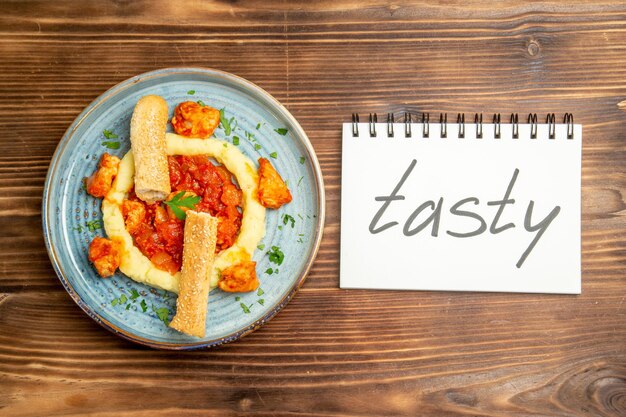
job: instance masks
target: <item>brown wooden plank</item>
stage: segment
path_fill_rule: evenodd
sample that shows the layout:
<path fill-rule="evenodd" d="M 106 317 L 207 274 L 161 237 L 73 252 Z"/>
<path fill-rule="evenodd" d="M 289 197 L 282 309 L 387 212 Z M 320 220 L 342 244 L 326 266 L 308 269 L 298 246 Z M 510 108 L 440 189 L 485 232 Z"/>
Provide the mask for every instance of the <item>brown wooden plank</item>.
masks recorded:
<path fill-rule="evenodd" d="M 626 338 L 626 323 L 613 307 L 623 296 L 605 293 L 602 304 L 582 299 L 566 309 L 561 297 L 521 295 L 517 300 L 503 300 L 497 295 L 425 293 L 351 291 L 347 298 L 344 291 L 305 291 L 294 299 L 288 308 L 263 328 L 237 343 L 212 351 L 180 353 L 155 351 L 135 346 L 109 334 L 80 312 L 64 293 L 9 294 L 0 305 L 0 366 L 5 388 L 5 413 L 23 415 L 27 397 L 43 416 L 83 411 L 98 413 L 112 412 L 128 415 L 143 411 L 168 411 L 175 414 L 187 408 L 237 413 L 306 411 L 312 415 L 414 415 L 421 412 L 436 415 L 470 414 L 493 415 L 584 415 L 586 411 L 608 416 L 619 409 L 626 355 L 614 347 Z M 171 401 L 184 396 L 186 407 Z M 150 398 L 149 403 L 136 400 Z"/>

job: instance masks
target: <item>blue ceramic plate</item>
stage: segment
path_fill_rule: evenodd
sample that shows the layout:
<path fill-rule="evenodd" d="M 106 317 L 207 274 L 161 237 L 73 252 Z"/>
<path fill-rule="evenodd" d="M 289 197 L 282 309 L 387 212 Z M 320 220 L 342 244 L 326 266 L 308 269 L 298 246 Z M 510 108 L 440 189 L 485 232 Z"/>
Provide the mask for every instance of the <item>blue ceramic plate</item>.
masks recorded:
<path fill-rule="evenodd" d="M 122 82 L 101 95 L 76 118 L 60 142 L 51 162 L 45 185 L 43 199 L 43 232 L 51 261 L 62 283 L 75 302 L 94 320 L 116 334 L 137 343 L 164 349 L 189 349 L 215 346 L 235 340 L 260 327 L 284 307 L 302 284 L 315 257 L 321 240 L 324 217 L 324 190 L 318 161 L 307 136 L 292 115 L 275 99 L 262 89 L 239 77 L 215 70 L 196 68 L 169 68 L 146 73 Z M 278 210 L 267 210 L 266 234 L 262 242 L 264 249 L 255 251 L 254 258 L 261 283 L 260 290 L 253 293 L 235 294 L 214 290 L 210 293 L 206 338 L 198 339 L 181 334 L 164 325 L 175 313 L 176 295 L 134 282 L 119 272 L 109 279 L 100 278 L 87 260 L 88 246 L 93 237 L 103 235 L 100 201 L 86 194 L 81 181 L 96 170 L 99 157 L 105 151 L 121 157 L 129 150 L 129 124 L 134 106 L 139 98 L 149 94 L 161 95 L 167 102 L 171 113 L 179 102 L 200 100 L 213 107 L 222 109 L 234 128 L 229 132 L 222 128 L 215 130 L 215 137 L 238 145 L 240 150 L 254 161 L 261 157 L 268 158 L 288 183 L 294 197 L 292 202 Z M 285 256 L 281 266 L 270 262 L 267 252 L 273 245 L 280 248 Z"/>

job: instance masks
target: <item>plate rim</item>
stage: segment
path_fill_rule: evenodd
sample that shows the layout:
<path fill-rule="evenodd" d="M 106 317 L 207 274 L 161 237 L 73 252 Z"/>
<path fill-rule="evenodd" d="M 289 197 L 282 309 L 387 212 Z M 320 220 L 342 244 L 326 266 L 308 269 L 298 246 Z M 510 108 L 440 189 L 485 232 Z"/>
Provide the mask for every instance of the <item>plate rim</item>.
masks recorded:
<path fill-rule="evenodd" d="M 53 153 L 44 184 L 42 203 L 42 227 L 46 249 L 55 273 L 74 302 L 94 321 L 117 336 L 135 343 L 153 348 L 167 350 L 190 350 L 212 348 L 238 340 L 261 327 L 271 319 L 288 304 L 302 286 L 317 256 L 322 241 L 326 212 L 325 191 L 322 173 L 317 156 L 307 135 L 293 115 L 275 98 L 261 87 L 237 75 L 217 69 L 205 67 L 173 66 L 145 72 L 126 79 L 112 86 L 89 103 L 73 121 L 62 136 Z M 49 192 L 52 181 L 59 166 L 60 158 L 77 128 L 94 109 L 105 103 L 119 92 L 140 82 L 149 79 L 168 76 L 177 73 L 199 74 L 216 78 L 222 78 L 248 90 L 252 90 L 275 106 L 276 110 L 295 127 L 295 136 L 300 139 L 306 150 L 312 166 L 318 193 L 317 203 L 318 211 L 314 243 L 302 271 L 285 296 L 280 299 L 253 323 L 222 337 L 206 341 L 190 342 L 163 342 L 147 339 L 120 328 L 107 320 L 86 303 L 74 289 L 64 273 L 56 251 L 50 239 L 50 224 L 49 217 L 52 212 L 49 206 L 52 200 Z"/>

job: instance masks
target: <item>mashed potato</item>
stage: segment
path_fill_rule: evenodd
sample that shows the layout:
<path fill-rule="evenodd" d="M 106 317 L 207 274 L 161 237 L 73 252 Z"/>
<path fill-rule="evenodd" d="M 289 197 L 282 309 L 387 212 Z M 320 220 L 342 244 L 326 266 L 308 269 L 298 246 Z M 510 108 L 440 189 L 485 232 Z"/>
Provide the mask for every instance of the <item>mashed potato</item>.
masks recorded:
<path fill-rule="evenodd" d="M 233 246 L 223 251 L 216 256 L 210 278 L 211 288 L 217 287 L 220 271 L 235 263 L 251 259 L 252 255 L 258 244 L 265 234 L 265 209 L 257 200 L 258 175 L 253 162 L 239 151 L 237 147 L 226 142 L 215 139 L 192 139 L 169 133 L 166 137 L 168 155 L 208 155 L 224 165 L 236 178 L 243 194 L 243 214 L 240 232 Z M 121 210 L 122 202 L 133 185 L 134 167 L 132 151 L 129 151 L 121 161 L 118 173 L 112 188 L 103 201 L 102 206 L 104 226 L 108 238 L 119 238 L 123 243 L 121 264 L 118 269 L 132 279 L 151 286 L 178 293 L 179 272 L 173 275 L 157 268 L 151 262 L 134 244 L 131 236 L 126 229 Z"/>

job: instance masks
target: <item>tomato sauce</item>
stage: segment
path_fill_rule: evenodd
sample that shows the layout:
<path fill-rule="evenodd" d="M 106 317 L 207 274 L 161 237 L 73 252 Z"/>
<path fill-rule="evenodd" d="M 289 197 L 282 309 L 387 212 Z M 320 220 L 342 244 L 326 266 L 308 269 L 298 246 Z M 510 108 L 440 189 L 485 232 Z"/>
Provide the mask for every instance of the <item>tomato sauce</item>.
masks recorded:
<path fill-rule="evenodd" d="M 189 191 L 202 198 L 195 206 L 194 210 L 209 213 L 219 219 L 217 237 L 216 254 L 233 245 L 241 227 L 242 211 L 242 191 L 233 181 L 232 175 L 225 167 L 213 164 L 207 156 L 168 156 L 170 181 L 173 194 L 177 194 L 181 191 Z M 137 210 L 133 213 L 128 212 L 133 208 L 128 205 L 128 211 L 123 204 L 123 215 L 128 224 L 130 214 L 139 213 L 144 220 L 134 226 L 129 231 L 138 249 L 161 269 L 173 273 L 179 270 L 182 264 L 184 221 L 177 218 L 174 213 L 161 203 L 148 204 L 138 199 L 133 190 L 129 193 L 128 200 L 141 203 L 145 210 Z"/>

